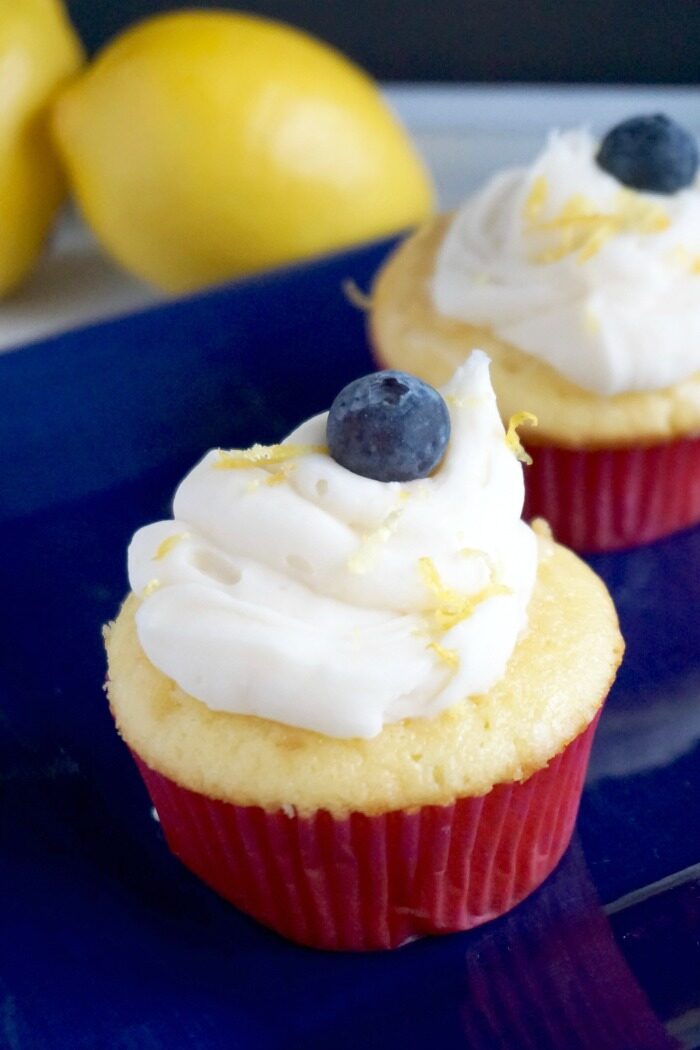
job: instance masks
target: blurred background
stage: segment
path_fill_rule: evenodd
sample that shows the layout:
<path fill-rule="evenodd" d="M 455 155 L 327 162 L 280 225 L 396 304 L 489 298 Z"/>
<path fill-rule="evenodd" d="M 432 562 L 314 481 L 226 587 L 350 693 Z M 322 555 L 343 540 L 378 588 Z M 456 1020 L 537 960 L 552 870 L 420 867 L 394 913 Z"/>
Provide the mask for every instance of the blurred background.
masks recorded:
<path fill-rule="evenodd" d="M 213 252 L 214 230 L 223 229 L 215 205 L 224 205 L 202 170 L 192 180 L 188 207 L 175 206 L 177 162 L 158 173 L 149 166 L 159 154 L 176 156 L 178 140 L 189 143 L 194 128 L 184 126 L 179 102 L 173 103 L 174 120 L 157 118 L 147 131 L 138 83 L 135 105 L 123 102 L 123 86 L 113 91 L 114 110 L 80 87 L 87 114 L 84 134 L 62 148 L 61 166 L 68 176 L 67 206 L 59 210 L 61 196 L 41 154 L 31 164 L 37 187 L 22 179 L 5 197 L 4 242 L 0 249 L 0 351 L 58 331 L 160 301 L 167 292 L 188 290 L 374 237 L 420 220 L 420 204 L 398 219 L 388 215 L 396 186 L 414 177 L 416 160 L 428 170 L 439 209 L 451 209 L 500 167 L 529 162 L 550 128 L 589 124 L 597 134 L 633 113 L 664 111 L 699 134 L 700 116 L 696 86 L 700 70 L 700 2 L 687 0 L 598 0 L 594 3 L 540 0 L 127 0 L 50 0 L 43 10 L 57 12 L 64 6 L 89 58 L 137 21 L 175 9 L 234 10 L 258 14 L 302 29 L 361 66 L 380 83 L 381 96 L 411 136 L 406 152 L 377 167 L 391 192 L 373 186 L 381 217 L 370 222 L 364 202 L 353 229 L 329 229 L 325 243 L 276 245 L 266 257 L 236 260 L 211 275 L 189 273 L 175 284 L 166 280 L 170 257 L 197 258 L 190 233 L 177 235 L 178 252 L 171 252 L 173 218 L 193 220 L 193 202 L 209 201 L 213 208 L 195 226 L 205 257 Z M 247 183 L 248 161 L 230 128 L 243 128 L 255 104 L 241 94 L 236 62 L 211 76 L 212 97 L 234 83 L 235 113 L 225 135 L 214 129 L 204 89 L 192 96 L 197 128 L 203 130 L 198 155 L 214 157 L 236 186 Z M 48 23 L 35 26 L 40 43 L 29 63 L 26 99 L 4 99 L 19 110 L 7 128 L 20 127 L 34 107 L 31 85 L 41 83 L 48 114 L 63 77 L 80 66 L 65 38 L 63 55 Z M 257 244 L 268 225 L 279 227 L 263 188 L 258 203 L 241 204 L 242 215 L 256 215 Z M 330 162 L 347 136 L 338 128 L 314 154 L 322 170 L 324 154 L 345 186 L 345 164 Z M 340 89 L 337 79 L 311 76 L 308 84 L 332 101 Z M 166 240 L 159 266 L 152 270 L 144 261 L 158 235 Z M 261 84 L 278 76 L 262 49 L 256 51 Z M 310 211 L 299 229 L 320 229 L 311 188 L 304 196 Z M 26 214 L 45 213 L 33 234 L 22 220 L 22 191 L 29 195 Z M 130 185 L 122 214 L 105 188 Z M 226 226 L 227 244 L 254 242 L 247 224 L 241 236 Z M 258 181 L 273 169 L 274 146 L 270 141 Z M 188 61 L 195 62 L 198 46 L 190 33 L 183 46 Z M 366 149 L 370 117 L 356 98 Z M 146 186 L 158 186 L 145 222 Z M 13 9 L 0 1 L 0 30 Z M 133 210 L 140 212 L 133 231 L 124 218 Z M 180 89 L 168 78 L 164 98 Z M 15 218 L 15 238 L 8 237 L 8 222 Z M 348 208 L 334 209 L 335 226 Z M 367 200 L 359 184 L 350 193 Z M 96 188 L 91 200 L 84 199 L 88 185 Z M 21 150 L 22 138 L 16 135 L 12 149 Z M 152 144 L 144 154 L 138 143 Z"/>
<path fill-rule="evenodd" d="M 596 0 L 585 4 L 574 0 L 391 0 L 237 0 L 233 3 L 192 0 L 68 0 L 68 9 L 86 45 L 91 52 L 124 26 L 143 16 L 175 8 L 234 8 L 288 21 L 337 46 L 376 77 L 385 80 L 452 81 L 647 83 L 694 84 L 700 75 L 700 3 L 695 0 Z"/>

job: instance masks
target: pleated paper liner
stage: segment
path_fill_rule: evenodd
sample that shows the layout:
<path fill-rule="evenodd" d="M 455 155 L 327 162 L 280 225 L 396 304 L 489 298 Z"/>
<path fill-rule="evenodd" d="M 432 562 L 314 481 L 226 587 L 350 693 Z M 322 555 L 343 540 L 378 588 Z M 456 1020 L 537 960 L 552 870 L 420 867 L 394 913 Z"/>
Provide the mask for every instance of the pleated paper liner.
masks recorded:
<path fill-rule="evenodd" d="M 309 816 L 217 801 L 183 787 L 145 765 L 137 755 L 133 755 L 156 808 L 168 845 L 184 864 L 223 897 L 254 918 L 293 941 L 318 948 L 356 951 L 394 948 L 418 937 L 469 929 L 509 911 L 542 883 L 559 861 L 571 839 L 597 719 L 545 767 L 523 782 L 499 785 L 482 797 L 457 799 L 453 804 L 370 816 L 358 811 L 339 819 L 323 809 Z"/>
<path fill-rule="evenodd" d="M 524 518 L 544 517 L 549 523 L 557 541 L 580 551 L 609 551 L 642 545 L 700 523 L 700 436 L 646 447 L 591 450 L 572 450 L 551 446 L 535 446 L 531 448 L 533 464 L 525 468 L 526 496 Z"/>

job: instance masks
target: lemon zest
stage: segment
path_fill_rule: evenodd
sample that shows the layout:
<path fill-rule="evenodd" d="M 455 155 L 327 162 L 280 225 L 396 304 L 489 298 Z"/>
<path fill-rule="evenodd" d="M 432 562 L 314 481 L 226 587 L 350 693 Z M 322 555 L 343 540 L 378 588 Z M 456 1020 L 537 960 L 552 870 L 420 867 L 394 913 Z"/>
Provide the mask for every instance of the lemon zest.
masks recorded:
<path fill-rule="evenodd" d="M 530 466 L 533 462 L 532 458 L 522 446 L 517 430 L 519 426 L 526 422 L 533 426 L 538 426 L 538 419 L 534 414 L 527 411 L 522 411 L 514 414 L 510 417 L 505 437 L 505 441 L 507 445 L 515 455 L 517 459 Z"/>
<path fill-rule="evenodd" d="M 599 318 L 591 307 L 586 307 L 583 317 L 583 323 L 586 330 L 589 334 L 595 335 L 600 329 L 600 320 Z"/>
<path fill-rule="evenodd" d="M 289 476 L 295 469 L 295 464 L 290 464 L 280 469 L 268 471 L 269 476 L 265 481 L 266 486 L 275 486 L 288 480 Z"/>
<path fill-rule="evenodd" d="M 668 255 L 669 261 L 688 270 L 691 274 L 696 275 L 700 274 L 700 255 L 693 253 L 681 245 L 677 245 Z"/>
<path fill-rule="evenodd" d="M 255 467 L 265 467 L 286 462 L 291 459 L 301 456 L 319 453 L 327 453 L 327 447 L 319 445 L 278 444 L 268 445 L 255 444 L 250 449 L 229 451 L 218 449 L 218 459 L 213 465 L 215 469 L 247 469 Z"/>
<path fill-rule="evenodd" d="M 496 581 L 497 572 L 495 564 L 490 555 L 485 551 L 475 548 L 462 548 L 458 553 L 465 557 L 480 557 L 484 562 L 488 570 L 490 582 Z"/>
<path fill-rule="evenodd" d="M 523 216 L 528 223 L 535 223 L 539 219 L 544 207 L 548 193 L 548 183 L 545 176 L 540 175 L 533 182 L 532 186 L 524 204 L 523 211 Z"/>
<path fill-rule="evenodd" d="M 509 588 L 495 580 L 495 572 L 491 569 L 489 583 L 473 595 L 463 595 L 443 583 L 432 559 L 428 557 L 421 557 L 418 561 L 419 573 L 424 584 L 435 596 L 438 604 L 431 612 L 435 627 L 440 631 L 448 631 L 457 624 L 470 617 L 478 606 L 490 597 L 512 593 Z"/>
<path fill-rule="evenodd" d="M 622 189 L 617 193 L 617 201 L 618 215 L 627 228 L 632 232 L 647 234 L 662 232 L 668 228 L 671 223 L 667 212 L 660 204 L 644 198 L 639 194 L 630 190 Z"/>
<path fill-rule="evenodd" d="M 602 212 L 582 194 L 574 194 L 567 200 L 558 214 L 547 220 L 540 219 L 541 209 L 540 197 L 534 198 L 534 185 L 524 209 L 525 219 L 529 231 L 555 235 L 553 242 L 535 255 L 533 261 L 544 264 L 558 261 L 568 255 L 575 254 L 577 263 L 582 264 L 596 255 L 607 241 L 621 233 L 648 235 L 661 232 L 669 227 L 670 221 L 668 215 L 662 206 L 628 190 L 621 190 L 617 195 L 614 211 Z"/>
<path fill-rule="evenodd" d="M 389 540 L 395 530 L 399 520 L 404 511 L 404 507 L 398 507 L 389 513 L 382 523 L 374 530 L 362 536 L 358 548 L 350 557 L 347 562 L 347 569 L 354 574 L 363 575 L 371 568 L 375 561 L 380 547 Z"/>
<path fill-rule="evenodd" d="M 188 538 L 189 533 L 183 532 L 184 533 L 173 534 L 167 537 L 160 543 L 153 556 L 153 560 L 162 560 L 175 547 L 183 540 Z"/>
<path fill-rule="evenodd" d="M 458 651 L 444 647 L 434 640 L 428 644 L 426 648 L 435 652 L 439 659 L 454 671 L 458 670 L 460 661 Z"/>
<path fill-rule="evenodd" d="M 373 306 L 373 300 L 372 296 L 364 292 L 352 278 L 347 278 L 342 281 L 341 286 L 343 293 L 348 301 L 358 309 L 364 312 L 369 312 Z"/>
<path fill-rule="evenodd" d="M 452 394 L 448 394 L 443 398 L 449 406 L 460 409 L 476 407 L 484 402 L 484 397 L 480 396 L 470 395 L 466 397 L 462 397 Z"/>
<path fill-rule="evenodd" d="M 607 241 L 613 238 L 619 230 L 614 223 L 605 220 L 601 220 L 600 224 L 594 229 L 578 252 L 576 259 L 578 264 L 582 264 L 595 256 Z"/>

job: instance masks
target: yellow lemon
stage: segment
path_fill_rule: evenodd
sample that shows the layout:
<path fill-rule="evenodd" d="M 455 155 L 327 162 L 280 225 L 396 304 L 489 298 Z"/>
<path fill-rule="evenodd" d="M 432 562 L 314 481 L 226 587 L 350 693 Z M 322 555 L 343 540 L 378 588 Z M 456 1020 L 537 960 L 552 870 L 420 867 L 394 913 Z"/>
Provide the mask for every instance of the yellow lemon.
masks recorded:
<path fill-rule="evenodd" d="M 405 134 L 370 79 L 333 49 L 292 28 L 254 16 L 221 12 L 184 12 L 156 17 L 133 27 L 110 44 L 87 71 L 63 92 L 55 107 L 54 128 L 80 207 L 101 242 L 127 269 L 169 291 L 179 292 L 386 234 L 425 219 L 431 210 L 432 194 L 429 177 Z"/>
<path fill-rule="evenodd" d="M 78 67 L 82 59 L 81 47 L 58 0 L 1 0 L 0 12 L 0 295 L 12 289 L 31 269 L 64 194 L 64 180 L 51 140 L 48 122 L 48 106 L 56 90 Z"/>

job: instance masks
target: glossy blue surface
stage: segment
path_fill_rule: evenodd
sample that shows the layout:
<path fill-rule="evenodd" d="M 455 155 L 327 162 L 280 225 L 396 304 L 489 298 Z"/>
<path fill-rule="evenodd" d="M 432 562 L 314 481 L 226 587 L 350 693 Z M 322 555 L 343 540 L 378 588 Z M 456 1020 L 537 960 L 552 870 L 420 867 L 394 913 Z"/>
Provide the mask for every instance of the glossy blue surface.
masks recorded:
<path fill-rule="evenodd" d="M 99 626 L 113 615 L 126 586 L 124 551 L 135 527 L 166 512 L 175 483 L 207 447 L 276 439 L 304 417 L 326 406 L 345 381 L 371 368 L 360 314 L 346 302 L 339 285 L 346 276 L 366 287 L 387 246 L 381 245 L 48 341 L 0 359 L 0 1047 L 133 1050 L 400 1047 L 629 1050 L 699 1045 L 700 962 L 700 529 L 634 552 L 594 558 L 617 600 L 628 645 L 627 658 L 601 721 L 575 840 L 560 867 L 542 888 L 510 915 L 472 933 L 419 942 L 388 955 L 327 955 L 289 945 L 215 898 L 168 854 L 135 769 L 112 727 L 101 689 L 104 669 Z"/>

